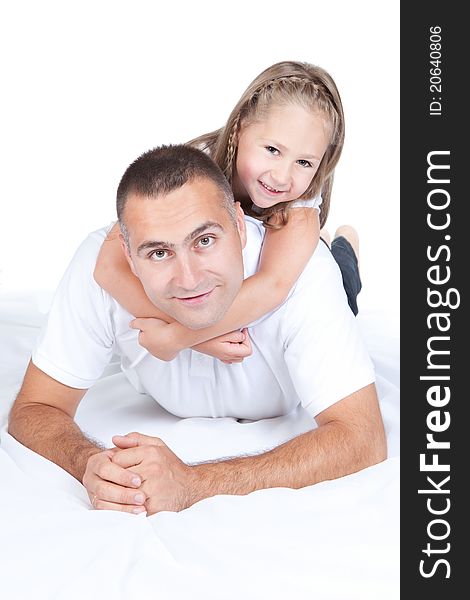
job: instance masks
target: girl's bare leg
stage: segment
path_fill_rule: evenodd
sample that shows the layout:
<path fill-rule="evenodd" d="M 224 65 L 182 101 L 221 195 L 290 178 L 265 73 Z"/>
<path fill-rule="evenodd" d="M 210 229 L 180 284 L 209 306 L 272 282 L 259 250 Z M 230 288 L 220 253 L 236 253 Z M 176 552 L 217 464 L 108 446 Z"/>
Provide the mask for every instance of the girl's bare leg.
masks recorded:
<path fill-rule="evenodd" d="M 329 247 L 331 247 L 331 238 L 329 232 L 324 228 L 323 227 L 320 231 L 320 237 L 326 242 Z"/>
<path fill-rule="evenodd" d="M 335 231 L 334 238 L 341 236 L 345 238 L 350 243 L 353 248 L 356 255 L 358 262 L 359 266 L 359 237 L 358 233 L 355 228 L 349 225 L 342 225 Z"/>

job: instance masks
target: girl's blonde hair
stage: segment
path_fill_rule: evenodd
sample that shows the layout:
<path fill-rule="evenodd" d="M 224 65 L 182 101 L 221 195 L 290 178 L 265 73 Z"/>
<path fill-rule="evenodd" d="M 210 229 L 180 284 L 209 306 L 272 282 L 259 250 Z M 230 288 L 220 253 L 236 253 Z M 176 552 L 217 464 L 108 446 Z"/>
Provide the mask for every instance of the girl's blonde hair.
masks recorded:
<path fill-rule="evenodd" d="M 330 141 L 319 167 L 308 188 L 299 199 L 310 199 L 321 193 L 323 201 L 321 206 L 320 219 L 321 227 L 325 223 L 329 212 L 331 191 L 333 182 L 334 171 L 343 147 L 345 130 L 343 109 L 341 99 L 335 83 L 330 75 L 323 68 L 303 62 L 284 61 L 270 66 L 254 79 L 242 96 L 230 115 L 226 125 L 220 129 L 191 140 L 189 144 L 198 146 L 207 151 L 222 170 L 231 184 L 235 169 L 240 128 L 263 118 L 271 106 L 276 105 L 297 104 L 310 111 L 323 113 L 331 132 Z M 289 202 L 285 202 L 259 212 L 253 212 L 251 204 L 242 207 L 246 213 L 261 220 L 266 227 L 280 227 L 287 223 Z"/>

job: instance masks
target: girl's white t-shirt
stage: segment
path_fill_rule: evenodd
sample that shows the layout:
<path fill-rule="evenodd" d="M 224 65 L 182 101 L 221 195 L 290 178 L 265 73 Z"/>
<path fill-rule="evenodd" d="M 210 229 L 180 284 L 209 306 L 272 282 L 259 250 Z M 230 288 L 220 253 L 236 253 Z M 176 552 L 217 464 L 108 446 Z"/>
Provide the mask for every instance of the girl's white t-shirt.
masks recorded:
<path fill-rule="evenodd" d="M 320 193 L 319 195 L 311 199 L 299 200 L 292 201 L 289 207 L 294 208 L 300 207 L 309 208 L 316 208 L 319 212 L 322 202 L 322 197 Z M 253 212 L 260 214 L 263 210 L 256 205 L 252 203 L 252 208 Z"/>

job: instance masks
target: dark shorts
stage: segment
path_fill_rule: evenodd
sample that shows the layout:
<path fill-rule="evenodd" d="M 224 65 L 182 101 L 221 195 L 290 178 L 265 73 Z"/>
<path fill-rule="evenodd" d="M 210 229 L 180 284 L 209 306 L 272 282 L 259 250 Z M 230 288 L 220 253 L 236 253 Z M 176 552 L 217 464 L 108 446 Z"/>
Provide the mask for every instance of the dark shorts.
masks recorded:
<path fill-rule="evenodd" d="M 354 251 L 350 243 L 343 236 L 339 236 L 332 241 L 331 246 L 331 252 L 340 269 L 342 276 L 344 288 L 346 292 L 349 305 L 354 315 L 358 315 L 357 297 L 362 287 L 358 266 L 358 261 Z"/>

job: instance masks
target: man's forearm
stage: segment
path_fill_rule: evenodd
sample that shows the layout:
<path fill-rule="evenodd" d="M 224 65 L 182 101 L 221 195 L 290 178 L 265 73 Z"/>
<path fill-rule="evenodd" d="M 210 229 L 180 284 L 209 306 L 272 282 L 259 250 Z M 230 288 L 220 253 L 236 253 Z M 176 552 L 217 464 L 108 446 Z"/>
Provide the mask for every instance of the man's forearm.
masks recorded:
<path fill-rule="evenodd" d="M 9 423 L 9 433 L 24 445 L 62 467 L 81 482 L 83 477 L 88 459 L 91 455 L 104 450 L 97 443 L 90 440 L 83 434 L 71 417 L 59 409 L 50 406 L 37 404 L 29 404 L 12 408 Z"/>
<path fill-rule="evenodd" d="M 195 465 L 199 489 L 197 493 L 199 499 L 219 494 L 229 494 L 244 495 L 256 490 L 273 487 L 287 487 L 296 489 L 353 473 L 385 459 L 386 455 L 385 447 L 379 434 L 378 440 L 368 439 L 361 435 L 359 440 L 347 426 L 335 422 L 303 434 L 263 454 L 213 463 Z"/>

